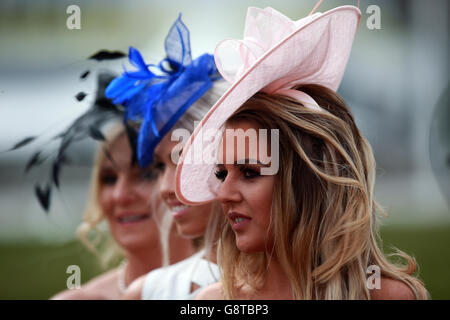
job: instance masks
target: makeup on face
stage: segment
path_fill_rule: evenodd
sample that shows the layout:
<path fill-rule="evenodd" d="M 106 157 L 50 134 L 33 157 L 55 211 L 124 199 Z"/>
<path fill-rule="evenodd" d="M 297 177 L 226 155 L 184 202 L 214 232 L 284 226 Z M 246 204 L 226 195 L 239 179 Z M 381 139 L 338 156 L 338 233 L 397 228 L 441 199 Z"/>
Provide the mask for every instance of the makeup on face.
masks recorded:
<path fill-rule="evenodd" d="M 184 204 L 178 200 L 175 194 L 175 183 L 176 163 L 173 162 L 171 154 L 174 148 L 178 147 L 178 141 L 171 141 L 170 131 L 162 140 L 155 149 L 154 159 L 155 159 L 153 166 L 157 175 L 157 183 L 159 195 L 169 209 L 173 217 L 179 234 L 185 237 L 191 238 L 201 236 L 205 232 L 211 209 L 211 205 L 190 206 Z"/>
<path fill-rule="evenodd" d="M 275 179 L 275 175 L 262 175 L 261 170 L 271 164 L 264 164 L 259 160 L 257 155 L 253 158 L 247 157 L 252 154 L 251 150 L 258 148 L 249 144 L 245 144 L 245 149 L 238 152 L 236 139 L 234 145 L 223 140 L 222 147 L 222 160 L 228 160 L 217 165 L 215 175 L 222 182 L 217 195 L 227 219 L 236 236 L 236 245 L 241 251 L 248 252 L 255 252 L 264 250 L 268 241 L 270 242 L 271 230 L 271 209 L 273 189 Z M 250 121 L 243 120 L 226 126 L 228 128 L 245 130 L 258 128 L 257 124 Z M 233 153 L 233 162 L 227 156 L 230 149 Z M 252 142 L 258 144 L 258 138 Z"/>

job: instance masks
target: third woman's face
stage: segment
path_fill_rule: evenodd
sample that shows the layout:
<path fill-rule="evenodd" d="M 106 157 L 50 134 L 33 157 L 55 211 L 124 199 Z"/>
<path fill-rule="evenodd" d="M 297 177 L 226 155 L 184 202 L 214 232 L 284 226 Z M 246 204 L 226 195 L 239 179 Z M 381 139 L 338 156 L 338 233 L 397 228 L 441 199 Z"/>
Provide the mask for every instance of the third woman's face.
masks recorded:
<path fill-rule="evenodd" d="M 162 140 L 155 149 L 155 157 L 154 166 L 158 176 L 158 190 L 160 196 L 169 208 L 173 216 L 176 227 L 179 234 L 187 238 L 195 238 L 204 235 L 211 210 L 211 204 L 196 206 L 189 206 L 185 205 L 178 200 L 175 194 L 175 183 L 176 163 L 173 162 L 171 156 L 172 151 L 179 141 L 171 141 L 171 132 L 169 132 Z"/>
<path fill-rule="evenodd" d="M 99 200 L 101 208 L 108 221 L 111 232 L 114 238 L 120 246 L 128 250 L 145 249 L 149 250 L 153 247 L 159 245 L 159 232 L 152 211 L 151 197 L 152 191 L 155 186 L 155 173 L 147 169 L 141 169 L 136 164 L 132 164 L 131 159 L 132 152 L 127 137 L 123 134 L 107 148 L 111 157 L 105 159 L 101 165 L 99 175 Z"/>
<path fill-rule="evenodd" d="M 273 245 L 273 229 L 270 222 L 271 218 L 271 211 L 272 197 L 275 179 L 275 175 L 261 175 L 261 168 L 266 167 L 257 152 L 251 150 L 257 150 L 260 138 L 258 131 L 259 127 L 255 122 L 243 120 L 231 124 L 227 124 L 226 129 L 241 129 L 245 131 L 251 129 L 256 130 L 257 140 L 252 144 L 250 140 L 245 145 L 245 152 L 239 152 L 237 148 L 238 144 L 236 137 L 232 143 L 226 143 L 226 135 L 222 141 L 222 164 L 217 166 L 216 176 L 222 183 L 218 192 L 218 199 L 222 205 L 223 211 L 229 223 L 235 234 L 238 249 L 247 253 L 263 251 Z M 250 154 L 252 160 L 257 160 L 258 164 L 250 164 Z"/>

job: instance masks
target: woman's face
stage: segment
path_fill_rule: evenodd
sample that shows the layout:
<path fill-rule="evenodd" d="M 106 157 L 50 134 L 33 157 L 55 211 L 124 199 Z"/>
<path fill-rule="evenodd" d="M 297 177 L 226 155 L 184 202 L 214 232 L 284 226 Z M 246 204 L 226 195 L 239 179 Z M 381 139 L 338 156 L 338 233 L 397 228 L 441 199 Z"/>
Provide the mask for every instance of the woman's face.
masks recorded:
<path fill-rule="evenodd" d="M 227 137 L 225 133 L 222 142 L 222 152 L 220 156 L 222 164 L 217 165 L 216 177 L 223 182 L 218 191 L 218 199 L 222 205 L 223 211 L 236 236 L 236 244 L 239 250 L 247 253 L 263 251 L 273 244 L 273 229 L 270 225 L 272 197 L 275 179 L 275 175 L 261 175 L 261 168 L 270 166 L 262 164 L 258 151 L 260 136 L 258 131 L 259 127 L 255 122 L 243 120 L 225 125 L 227 129 L 241 129 L 245 131 L 250 128 L 256 131 L 257 140 L 247 139 L 244 150 L 238 150 L 237 138 L 232 138 L 232 141 L 227 143 Z M 250 164 L 250 159 L 257 160 L 258 164 Z M 266 150 L 271 150 L 269 145 Z"/>
<path fill-rule="evenodd" d="M 179 234 L 187 238 L 195 238 L 204 235 L 211 210 L 211 204 L 195 206 L 189 206 L 185 205 L 178 200 L 175 194 L 175 183 L 176 163 L 172 162 L 171 155 L 172 151 L 179 142 L 170 140 L 172 132 L 168 132 L 155 149 L 155 157 L 154 166 L 158 176 L 158 190 L 160 196 L 171 211 Z"/>
<path fill-rule="evenodd" d="M 152 217 L 152 210 L 151 199 L 152 191 L 155 186 L 155 173 L 147 169 L 141 169 L 137 164 L 132 166 L 131 159 L 131 149 L 126 135 L 123 134 L 107 148 L 112 158 L 110 160 L 107 156 L 101 165 L 99 175 L 99 199 L 101 208 L 107 219 L 112 234 L 114 238 L 120 246 L 126 249 L 145 249 L 155 245 L 159 239 L 159 232 L 155 221 Z"/>

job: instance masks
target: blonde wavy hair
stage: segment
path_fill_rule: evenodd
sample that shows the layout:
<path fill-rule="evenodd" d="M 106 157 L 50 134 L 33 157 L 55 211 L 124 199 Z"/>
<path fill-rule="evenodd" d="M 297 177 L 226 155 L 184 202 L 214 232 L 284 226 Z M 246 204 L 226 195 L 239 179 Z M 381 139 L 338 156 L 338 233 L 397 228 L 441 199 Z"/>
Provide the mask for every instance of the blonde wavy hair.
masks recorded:
<path fill-rule="evenodd" d="M 200 121 L 209 110 L 219 99 L 225 92 L 229 88 L 229 83 L 222 79 L 214 82 L 213 86 L 186 111 L 175 124 L 171 130 L 181 128 L 186 129 L 192 133 L 194 131 L 196 123 Z M 194 248 L 197 250 L 205 249 L 205 254 L 208 261 L 214 258 L 210 255 L 214 254 L 214 250 L 217 246 L 218 237 L 218 233 L 222 228 L 225 221 L 220 204 L 217 202 L 212 202 L 211 209 L 204 235 L 196 239 L 193 239 Z M 170 210 L 164 205 L 160 206 L 167 211 Z M 172 215 L 168 214 L 169 219 L 172 221 Z"/>
<path fill-rule="evenodd" d="M 101 167 L 107 156 L 107 153 L 112 144 L 118 140 L 122 135 L 126 134 L 123 125 L 119 123 L 114 123 L 106 132 L 106 141 L 98 147 L 95 157 L 92 171 L 87 203 L 83 216 L 83 219 L 76 232 L 79 239 L 88 249 L 99 258 L 100 263 L 103 268 L 108 268 L 111 264 L 116 262 L 123 257 L 123 251 L 112 238 L 111 236 L 103 231 L 101 227 L 102 222 L 105 221 L 105 216 L 99 202 L 100 182 L 100 173 Z"/>
<path fill-rule="evenodd" d="M 416 299 L 427 299 L 428 294 L 421 281 L 414 275 L 416 268 L 415 259 L 398 250 L 393 255 L 403 259 L 405 264 L 395 264 L 389 261 L 382 252 L 377 221 L 377 214 L 387 215 L 374 199 L 375 161 L 370 144 L 358 129 L 352 115 L 345 103 L 335 92 L 318 85 L 303 85 L 296 88 L 310 95 L 324 110 L 320 112 L 305 107 L 299 102 L 284 96 L 258 93 L 246 102 L 228 121 L 252 120 L 267 129 L 279 129 L 279 170 L 276 176 L 272 201 L 271 227 L 274 231 L 274 247 L 265 252 L 248 254 L 239 251 L 236 246 L 234 234 L 228 223 L 223 229 L 218 250 L 218 260 L 222 270 L 222 281 L 225 299 L 235 299 L 238 291 L 245 284 L 255 291 L 263 285 L 269 261 L 274 253 L 290 280 L 294 299 L 371 299 L 366 283 L 368 277 L 366 270 L 371 265 L 378 265 L 382 276 L 398 280 L 406 284 L 414 293 Z"/>

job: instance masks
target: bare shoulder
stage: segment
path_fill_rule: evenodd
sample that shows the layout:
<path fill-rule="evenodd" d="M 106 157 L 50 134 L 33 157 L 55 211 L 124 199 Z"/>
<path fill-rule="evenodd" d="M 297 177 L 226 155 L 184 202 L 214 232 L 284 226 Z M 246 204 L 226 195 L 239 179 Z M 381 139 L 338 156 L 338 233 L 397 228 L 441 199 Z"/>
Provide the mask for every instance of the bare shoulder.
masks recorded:
<path fill-rule="evenodd" d="M 371 299 L 376 300 L 415 300 L 416 298 L 414 293 L 410 287 L 405 283 L 399 280 L 388 278 L 382 276 L 380 284 L 380 289 L 370 289 Z"/>
<path fill-rule="evenodd" d="M 55 300 L 93 300 L 114 299 L 118 299 L 119 295 L 117 287 L 117 276 L 116 269 L 115 269 L 101 275 L 91 280 L 82 286 L 78 289 L 71 289 L 63 291 L 50 298 L 50 299 Z"/>
<path fill-rule="evenodd" d="M 143 275 L 136 279 L 129 285 L 122 298 L 122 299 L 127 300 L 140 300 L 142 296 L 142 291 L 144 284 L 146 275 Z"/>
<path fill-rule="evenodd" d="M 195 300 L 224 300 L 223 289 L 222 283 L 221 282 L 217 282 L 201 289 L 197 295 L 196 294 Z"/>
<path fill-rule="evenodd" d="M 91 299 L 89 293 L 83 288 L 79 288 L 81 289 L 69 289 L 61 292 L 57 294 L 50 298 L 52 300 L 89 300 Z"/>

